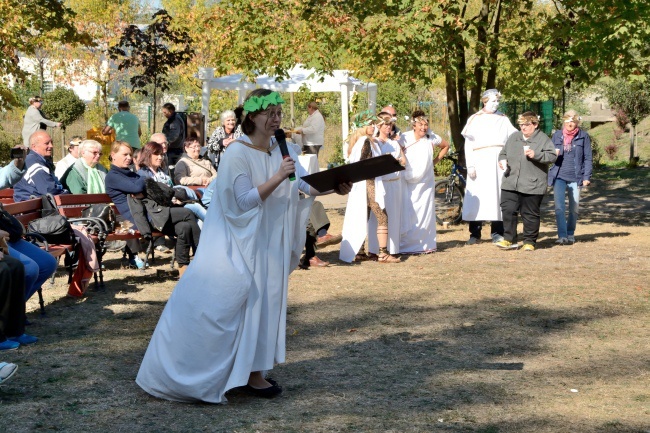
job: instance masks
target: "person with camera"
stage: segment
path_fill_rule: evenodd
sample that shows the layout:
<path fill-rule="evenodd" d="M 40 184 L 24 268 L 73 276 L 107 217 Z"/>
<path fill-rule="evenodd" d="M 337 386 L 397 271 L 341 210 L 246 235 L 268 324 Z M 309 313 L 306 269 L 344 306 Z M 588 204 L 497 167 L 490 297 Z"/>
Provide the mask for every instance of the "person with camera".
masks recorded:
<path fill-rule="evenodd" d="M 12 148 L 10 153 L 11 161 L 5 166 L 0 169 L 0 189 L 10 188 L 21 179 L 26 170 L 25 167 L 25 149 L 21 146 L 17 146 Z"/>

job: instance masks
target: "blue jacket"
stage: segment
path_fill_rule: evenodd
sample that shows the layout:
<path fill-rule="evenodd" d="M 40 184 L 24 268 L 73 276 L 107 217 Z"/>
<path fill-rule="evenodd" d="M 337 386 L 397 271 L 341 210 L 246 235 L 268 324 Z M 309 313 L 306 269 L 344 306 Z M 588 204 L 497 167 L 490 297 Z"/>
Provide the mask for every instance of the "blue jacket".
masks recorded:
<path fill-rule="evenodd" d="M 15 165 L 14 161 L 10 161 L 6 166 L 0 169 L 0 189 L 10 188 L 14 186 L 22 177 L 26 170 L 25 165 L 21 171 Z"/>
<path fill-rule="evenodd" d="M 53 164 L 37 153 L 32 151 L 25 157 L 25 165 L 27 169 L 21 180 L 14 185 L 14 202 L 29 200 L 31 196 L 37 197 L 41 197 L 47 194 L 57 195 L 61 194 L 68 193 L 63 187 L 58 179 L 54 174 L 54 168 Z"/>
<path fill-rule="evenodd" d="M 586 180 L 590 180 L 592 173 L 592 147 L 589 135 L 581 129 L 573 140 L 574 150 L 573 154 L 575 159 L 576 178 L 579 178 L 579 186 Z M 548 179 L 548 185 L 552 186 L 557 178 L 564 156 L 564 148 L 563 144 L 564 140 L 562 130 L 557 130 L 552 137 L 552 141 L 555 147 L 559 152 L 556 162 L 550 169 Z"/>
<path fill-rule="evenodd" d="M 134 223 L 135 222 L 128 205 L 127 194 L 136 194 L 144 192 L 145 188 L 145 183 L 143 178 L 136 173 L 128 169 L 121 168 L 111 165 L 110 169 L 105 179 L 106 192 L 112 200 L 121 215 L 126 219 Z"/>

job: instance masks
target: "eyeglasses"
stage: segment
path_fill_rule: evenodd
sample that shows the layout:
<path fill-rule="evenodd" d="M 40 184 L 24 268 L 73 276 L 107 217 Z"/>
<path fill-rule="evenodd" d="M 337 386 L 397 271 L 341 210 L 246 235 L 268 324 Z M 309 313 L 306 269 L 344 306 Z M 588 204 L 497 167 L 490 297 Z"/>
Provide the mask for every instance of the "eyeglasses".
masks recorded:
<path fill-rule="evenodd" d="M 190 145 L 192 146 L 187 146 L 188 149 L 199 149 L 202 147 L 199 145 Z"/>
<path fill-rule="evenodd" d="M 521 127 L 525 127 L 529 126 L 534 125 L 533 123 L 529 122 L 527 123 L 523 123 L 518 125 Z"/>
<path fill-rule="evenodd" d="M 265 115 L 271 118 L 275 117 L 279 119 L 282 119 L 283 115 L 283 112 L 280 110 L 274 111 L 268 110 L 258 113 L 261 115 Z"/>
<path fill-rule="evenodd" d="M 99 156 L 103 155 L 103 152 L 97 151 L 92 151 L 88 150 L 87 152 L 88 152 L 94 155 L 95 156 L 99 155 Z"/>

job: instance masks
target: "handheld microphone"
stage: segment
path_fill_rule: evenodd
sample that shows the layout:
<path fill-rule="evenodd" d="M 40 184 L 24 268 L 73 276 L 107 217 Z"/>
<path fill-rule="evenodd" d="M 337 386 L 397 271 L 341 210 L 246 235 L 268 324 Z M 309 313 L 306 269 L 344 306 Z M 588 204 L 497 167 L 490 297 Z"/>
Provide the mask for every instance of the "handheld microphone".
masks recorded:
<path fill-rule="evenodd" d="M 283 129 L 277 129 L 274 134 L 277 142 L 279 146 L 283 160 L 290 157 L 287 146 L 286 141 L 286 135 Z M 290 181 L 296 180 L 295 173 L 291 173 L 288 177 Z"/>

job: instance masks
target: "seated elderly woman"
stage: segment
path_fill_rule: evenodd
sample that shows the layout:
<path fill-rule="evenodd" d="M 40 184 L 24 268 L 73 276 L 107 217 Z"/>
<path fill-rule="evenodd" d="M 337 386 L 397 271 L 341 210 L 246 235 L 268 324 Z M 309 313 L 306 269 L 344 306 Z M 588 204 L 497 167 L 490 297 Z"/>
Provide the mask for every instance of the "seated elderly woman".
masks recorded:
<path fill-rule="evenodd" d="M 169 207 L 160 205 L 151 199 L 145 196 L 145 177 L 128 169 L 132 162 L 132 148 L 125 142 L 118 141 L 113 144 L 111 151 L 111 168 L 106 177 L 106 191 L 113 201 L 121 216 L 136 225 L 136 220 L 129 205 L 141 203 L 144 207 L 151 226 L 169 236 L 177 236 L 176 257 L 182 275 L 190 261 L 190 248 L 198 246 L 200 230 L 193 215 L 188 209 L 181 207 Z M 144 237 L 150 237 L 151 227 L 139 223 L 138 228 Z M 144 154 L 146 149 L 151 143 L 146 143 Z"/>
<path fill-rule="evenodd" d="M 209 160 L 200 158 L 201 146 L 196 137 L 189 137 L 184 142 L 184 147 L 185 153 L 177 163 L 174 169 L 174 182 L 178 185 L 192 185 L 207 186 L 216 176 L 216 171 Z"/>
<path fill-rule="evenodd" d="M 185 204 L 185 207 L 191 211 L 199 220 L 203 221 L 206 215 L 206 209 L 200 203 L 195 191 L 186 186 L 175 186 L 171 177 L 164 173 L 164 153 L 163 146 L 155 142 L 149 142 L 143 147 L 136 164 L 139 167 L 137 173 L 144 178 L 152 178 L 158 182 L 168 186 L 183 189 L 190 200 L 194 200 L 197 202 Z"/>
<path fill-rule="evenodd" d="M 74 194 L 90 194 L 105 193 L 105 178 L 108 171 L 99 163 L 102 153 L 102 147 L 100 143 L 94 140 L 83 140 L 80 145 L 79 152 L 80 157 L 75 162 L 66 172 L 61 180 L 64 187 Z"/>
<path fill-rule="evenodd" d="M 208 141 L 208 155 L 214 166 L 217 171 L 224 151 L 234 140 L 243 135 L 240 125 L 237 125 L 237 118 L 234 110 L 225 110 L 220 116 L 221 126 L 217 127 Z"/>

